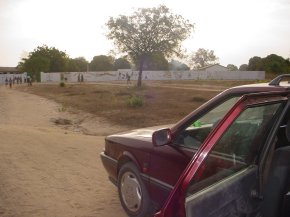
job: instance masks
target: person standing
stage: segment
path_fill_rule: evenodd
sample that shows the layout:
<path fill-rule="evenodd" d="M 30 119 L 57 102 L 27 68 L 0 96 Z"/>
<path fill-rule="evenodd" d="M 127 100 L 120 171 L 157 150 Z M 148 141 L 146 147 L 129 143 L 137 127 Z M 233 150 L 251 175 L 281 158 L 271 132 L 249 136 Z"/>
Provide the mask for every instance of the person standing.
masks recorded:
<path fill-rule="evenodd" d="M 8 85 L 8 78 L 6 76 L 5 83 L 6 88 Z"/>
<path fill-rule="evenodd" d="M 127 84 L 130 84 L 131 83 L 130 79 L 131 77 L 127 72 L 126 76 L 127 80 Z"/>
<path fill-rule="evenodd" d="M 9 87 L 12 88 L 12 84 L 13 82 L 10 76 L 9 81 Z"/>
<path fill-rule="evenodd" d="M 78 83 L 80 83 L 81 79 L 80 78 L 80 74 L 78 74 L 77 81 L 78 79 Z"/>
<path fill-rule="evenodd" d="M 81 75 L 81 83 L 85 82 L 84 81 L 84 77 L 82 73 Z"/>

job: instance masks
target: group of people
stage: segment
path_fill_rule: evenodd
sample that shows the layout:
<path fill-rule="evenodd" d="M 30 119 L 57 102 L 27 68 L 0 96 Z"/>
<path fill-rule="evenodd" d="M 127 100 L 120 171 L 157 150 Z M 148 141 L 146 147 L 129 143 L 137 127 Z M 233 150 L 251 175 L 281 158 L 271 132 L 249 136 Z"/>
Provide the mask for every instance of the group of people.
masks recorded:
<path fill-rule="evenodd" d="M 11 78 L 13 77 L 8 78 L 6 77 L 5 81 L 5 85 L 7 88 L 8 84 L 11 89 L 13 85 L 16 84 L 22 84 L 23 80 L 21 76 L 17 76 L 15 77 Z M 32 86 L 32 80 L 29 76 L 25 78 L 24 79 L 24 83 L 26 83 L 30 86 Z"/>
<path fill-rule="evenodd" d="M 78 74 L 78 82 L 82 83 L 83 81 L 84 83 L 84 78 L 83 74 Z"/>
<path fill-rule="evenodd" d="M 131 75 L 127 72 L 125 73 L 127 74 L 120 73 L 122 72 L 119 72 L 118 79 L 118 80 L 122 80 L 126 79 L 127 83 L 127 84 L 131 84 L 131 77 L 133 75 L 133 71 L 131 74 Z"/>

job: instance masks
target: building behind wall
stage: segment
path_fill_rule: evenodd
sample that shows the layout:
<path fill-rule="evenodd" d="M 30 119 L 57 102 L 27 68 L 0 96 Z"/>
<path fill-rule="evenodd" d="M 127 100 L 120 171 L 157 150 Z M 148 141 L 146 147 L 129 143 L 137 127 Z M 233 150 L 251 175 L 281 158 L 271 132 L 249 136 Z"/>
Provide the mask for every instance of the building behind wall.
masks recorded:
<path fill-rule="evenodd" d="M 211 65 L 204 67 L 198 69 L 198 71 L 213 72 L 223 72 L 230 71 L 228 68 L 219 64 L 215 64 Z"/>
<path fill-rule="evenodd" d="M 17 74 L 21 73 L 19 69 L 16 67 L 0 67 L 0 74 Z"/>
<path fill-rule="evenodd" d="M 0 84 L 4 84 L 5 83 L 5 79 L 8 78 L 14 78 L 16 76 L 21 76 L 21 77 L 25 76 L 25 73 L 23 73 L 16 67 L 0 67 Z"/>

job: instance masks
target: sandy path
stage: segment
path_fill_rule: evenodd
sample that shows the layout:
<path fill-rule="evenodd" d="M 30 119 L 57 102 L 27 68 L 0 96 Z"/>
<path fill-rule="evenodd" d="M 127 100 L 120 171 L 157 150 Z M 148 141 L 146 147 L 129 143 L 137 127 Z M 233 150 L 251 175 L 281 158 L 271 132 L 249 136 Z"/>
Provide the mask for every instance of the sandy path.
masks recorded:
<path fill-rule="evenodd" d="M 63 117 L 75 119 L 77 115 L 70 115 L 61 111 L 60 106 L 55 103 L 34 95 L 23 93 L 0 86 L 0 210 L 0 217 L 7 217 L 94 217 L 125 217 L 117 196 L 116 188 L 108 181 L 106 173 L 102 166 L 99 156 L 104 144 L 104 137 L 85 135 L 77 130 L 67 129 L 62 129 L 54 124 L 51 120 Z M 96 124 L 102 123 L 102 131 L 98 131 L 99 125 L 93 125 L 95 130 L 92 134 L 105 134 L 103 125 L 110 126 L 101 121 Z M 82 115 L 82 126 L 90 126 L 94 123 L 85 123 Z"/>

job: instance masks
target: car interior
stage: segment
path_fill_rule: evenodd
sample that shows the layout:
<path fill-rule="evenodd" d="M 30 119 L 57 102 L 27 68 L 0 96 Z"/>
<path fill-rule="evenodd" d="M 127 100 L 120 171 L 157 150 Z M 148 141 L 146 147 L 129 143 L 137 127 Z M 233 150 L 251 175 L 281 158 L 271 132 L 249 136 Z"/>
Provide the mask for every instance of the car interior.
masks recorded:
<path fill-rule="evenodd" d="M 266 179 L 265 187 L 264 188 L 261 209 L 261 216 L 266 217 L 271 217 L 278 216 L 285 217 L 290 215 L 290 111 L 289 111 L 277 134 L 278 139 L 275 148 L 271 157 L 271 164 Z"/>

